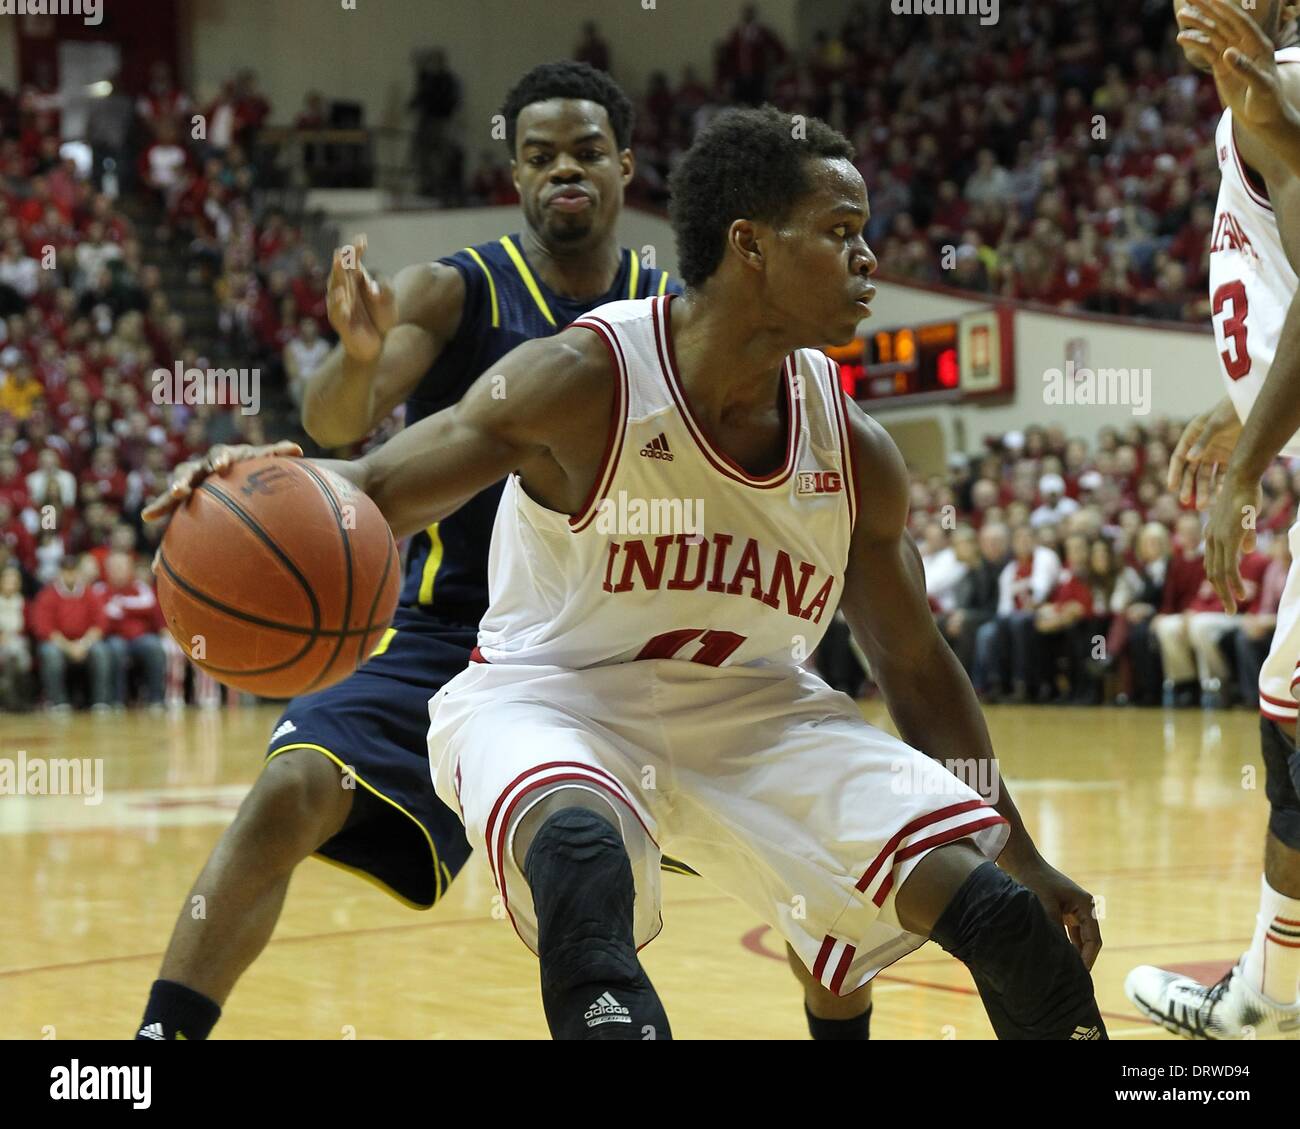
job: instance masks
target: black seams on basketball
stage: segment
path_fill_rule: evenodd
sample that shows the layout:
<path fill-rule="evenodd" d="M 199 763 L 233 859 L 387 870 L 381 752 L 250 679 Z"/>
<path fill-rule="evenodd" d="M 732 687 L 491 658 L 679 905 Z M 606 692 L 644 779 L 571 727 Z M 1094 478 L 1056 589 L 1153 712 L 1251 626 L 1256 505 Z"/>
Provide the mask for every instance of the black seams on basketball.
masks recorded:
<path fill-rule="evenodd" d="M 401 579 L 397 549 L 388 526 L 370 498 L 340 476 L 299 458 L 264 457 L 235 464 L 226 474 L 209 476 L 174 514 L 162 542 L 157 581 L 160 604 L 173 637 L 197 665 L 227 685 L 271 698 L 286 698 L 322 689 L 346 677 L 374 651 L 390 622 L 397 603 Z"/>

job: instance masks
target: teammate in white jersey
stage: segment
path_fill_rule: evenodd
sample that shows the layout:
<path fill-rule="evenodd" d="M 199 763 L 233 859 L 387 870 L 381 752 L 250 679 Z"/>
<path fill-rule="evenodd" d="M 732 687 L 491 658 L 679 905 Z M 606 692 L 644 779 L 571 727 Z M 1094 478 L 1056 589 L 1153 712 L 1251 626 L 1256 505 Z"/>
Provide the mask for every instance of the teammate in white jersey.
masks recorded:
<path fill-rule="evenodd" d="M 557 336 L 523 345 L 488 372 L 457 406 L 420 422 L 356 463 L 322 462 L 370 494 L 399 535 L 426 526 L 489 483 L 511 475 L 493 535 L 490 608 L 481 628 L 478 659 L 432 700 L 429 745 L 436 788 L 487 854 L 514 927 L 540 958 L 543 1003 L 553 1035 L 570 1038 L 667 1038 L 671 1029 L 636 953 L 660 928 L 658 856 L 677 845 L 703 875 L 736 896 L 786 938 L 817 981 L 846 994 L 931 937 L 969 966 L 1000 1038 L 1104 1039 L 1088 970 L 1101 944 L 1091 896 L 1041 859 L 996 771 L 987 731 L 971 686 L 930 615 L 919 556 L 906 532 L 908 473 L 890 437 L 843 395 L 832 365 L 810 346 L 851 342 L 873 294 L 866 191 L 849 142 L 815 118 L 797 124 L 773 108 L 722 113 L 698 138 L 673 175 L 673 217 L 686 296 L 603 306 Z M 839 605 L 865 648 L 904 742 L 867 725 L 853 702 L 801 668 Z M 939 763 L 968 764 L 980 794 Z M 217 470 L 245 451 L 208 460 Z"/>
<path fill-rule="evenodd" d="M 1213 72 L 1225 110 L 1215 139 L 1222 178 L 1211 252 L 1210 282 L 1217 348 L 1228 398 L 1186 427 L 1170 464 L 1170 487 L 1211 513 L 1206 531 L 1205 570 L 1231 613 L 1245 594 L 1238 563 L 1243 550 L 1252 547 L 1262 474 L 1279 453 L 1300 454 L 1300 159 L 1300 2 L 1259 0 L 1252 19 L 1238 4 L 1214 0 L 1176 0 L 1181 45 L 1193 64 Z M 1260 675 L 1261 740 L 1270 808 L 1259 909 L 1251 947 L 1214 987 L 1150 966 L 1135 968 L 1126 979 L 1126 993 L 1142 1013 L 1175 1033 L 1197 1039 L 1300 1038 L 1300 756 L 1294 748 L 1300 677 L 1300 525 L 1290 531 L 1293 562 L 1279 607 L 1273 643 Z"/>

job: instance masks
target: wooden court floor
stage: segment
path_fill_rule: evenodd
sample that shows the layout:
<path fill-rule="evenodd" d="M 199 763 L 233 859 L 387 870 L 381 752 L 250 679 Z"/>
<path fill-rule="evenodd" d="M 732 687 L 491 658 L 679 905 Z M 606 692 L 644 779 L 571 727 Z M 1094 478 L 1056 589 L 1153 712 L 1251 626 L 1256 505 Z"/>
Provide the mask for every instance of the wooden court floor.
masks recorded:
<path fill-rule="evenodd" d="M 0 757 L 102 757 L 104 799 L 96 805 L 76 796 L 0 796 L 0 1039 L 131 1037 L 180 902 L 257 771 L 276 709 L 257 707 L 168 715 L 0 716 Z M 994 740 L 1019 807 L 1046 856 L 1103 900 L 1105 949 L 1093 974 L 1113 1038 L 1168 1038 L 1140 1020 L 1122 995 L 1123 976 L 1134 963 L 1164 963 L 1215 979 L 1248 945 L 1257 901 L 1266 803 L 1251 771 L 1258 763 L 1257 721 L 1253 714 L 996 707 L 987 712 Z M 491 874 L 476 856 L 438 907 L 413 912 L 353 876 L 311 859 L 297 871 L 276 936 L 228 1001 L 216 1038 L 546 1038 L 534 962 L 505 921 L 493 917 Z M 805 1038 L 800 994 L 773 935 L 744 908 L 699 879 L 665 875 L 665 930 L 642 954 L 679 1038 Z M 934 945 L 927 945 L 876 978 L 873 1036 L 902 1039 L 986 1039 L 992 1035 L 966 971 Z M 869 703 L 867 717 L 888 724 L 881 706 Z"/>

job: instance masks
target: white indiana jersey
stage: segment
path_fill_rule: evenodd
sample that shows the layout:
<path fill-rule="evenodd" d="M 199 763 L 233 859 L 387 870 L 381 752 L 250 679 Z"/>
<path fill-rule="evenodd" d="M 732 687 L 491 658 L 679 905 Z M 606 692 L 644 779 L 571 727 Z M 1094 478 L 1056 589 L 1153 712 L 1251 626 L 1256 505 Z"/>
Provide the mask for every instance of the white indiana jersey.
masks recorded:
<path fill-rule="evenodd" d="M 480 628 L 479 652 L 488 662 L 555 666 L 572 670 L 642 659 L 678 659 L 715 666 L 797 665 L 816 647 L 830 622 L 842 594 L 856 503 L 846 411 L 834 364 L 816 350 L 798 350 L 782 366 L 789 420 L 786 456 L 777 472 L 753 477 L 711 444 L 690 412 L 676 365 L 670 322 L 671 296 L 605 305 L 573 323 L 599 334 L 609 351 L 618 389 L 606 454 L 589 502 L 573 517 L 547 509 L 528 496 L 515 475 L 508 479 L 495 523 L 489 564 L 490 606 Z"/>
<path fill-rule="evenodd" d="M 1283 324 L 1300 281 L 1283 248 L 1276 216 L 1269 201 L 1248 178 L 1234 139 L 1232 110 L 1225 110 L 1216 133 L 1216 152 L 1222 176 L 1211 247 L 1210 284 L 1213 322 L 1223 378 L 1240 419 L 1245 422 L 1275 359 Z M 1275 53 L 1279 63 L 1300 64 L 1300 47 L 1290 47 Z M 1300 454 L 1300 433 L 1283 448 L 1286 455 Z"/>

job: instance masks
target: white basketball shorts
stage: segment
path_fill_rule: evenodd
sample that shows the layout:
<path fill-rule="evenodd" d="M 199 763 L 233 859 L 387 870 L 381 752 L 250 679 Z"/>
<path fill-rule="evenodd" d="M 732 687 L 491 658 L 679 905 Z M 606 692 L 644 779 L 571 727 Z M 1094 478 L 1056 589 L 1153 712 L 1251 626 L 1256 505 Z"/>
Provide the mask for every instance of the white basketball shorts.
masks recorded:
<path fill-rule="evenodd" d="M 429 746 L 435 790 L 463 819 L 471 845 L 486 852 L 504 906 L 521 939 L 536 953 L 537 925 L 529 890 L 513 854 L 513 832 L 530 807 L 559 788 L 583 788 L 608 800 L 627 846 L 636 885 L 635 940 L 642 947 L 662 928 L 659 857 L 666 850 L 743 903 L 787 940 L 823 985 L 845 995 L 926 940 L 900 928 L 893 897 L 919 859 L 936 847 L 967 838 L 990 859 L 996 858 L 1010 833 L 1007 823 L 980 795 L 937 762 L 865 722 L 853 701 L 804 669 L 713 668 L 679 660 L 651 660 L 573 671 L 547 666 L 474 663 L 431 699 Z"/>

